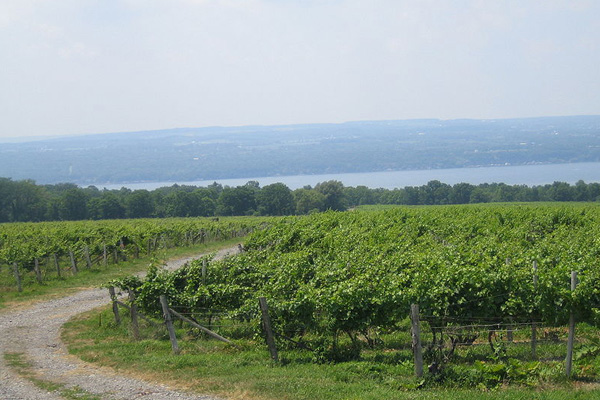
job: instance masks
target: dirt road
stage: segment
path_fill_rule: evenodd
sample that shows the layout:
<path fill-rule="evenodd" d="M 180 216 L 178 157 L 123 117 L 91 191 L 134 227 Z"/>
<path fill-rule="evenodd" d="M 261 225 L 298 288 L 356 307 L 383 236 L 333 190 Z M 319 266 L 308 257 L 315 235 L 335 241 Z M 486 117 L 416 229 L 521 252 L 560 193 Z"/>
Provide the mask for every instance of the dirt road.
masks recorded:
<path fill-rule="evenodd" d="M 111 369 L 99 367 L 82 361 L 68 354 L 66 347 L 60 340 L 60 332 L 62 325 L 74 316 L 108 303 L 109 299 L 106 289 L 88 289 L 63 298 L 38 303 L 29 308 L 9 313 L 0 314 L 0 400 L 21 400 L 62 399 L 66 390 L 74 390 L 95 399 L 181 399 L 215 399 L 214 397 L 193 395 L 174 391 L 165 386 L 117 375 Z M 7 363 L 6 354 L 16 354 L 25 359 L 30 365 L 35 378 L 47 383 L 56 383 L 59 389 L 41 389 L 29 380 L 22 377 Z M 197 256 L 169 262 L 166 267 L 174 270 Z M 237 247 L 220 251 L 216 258 L 222 258 L 237 251 Z"/>

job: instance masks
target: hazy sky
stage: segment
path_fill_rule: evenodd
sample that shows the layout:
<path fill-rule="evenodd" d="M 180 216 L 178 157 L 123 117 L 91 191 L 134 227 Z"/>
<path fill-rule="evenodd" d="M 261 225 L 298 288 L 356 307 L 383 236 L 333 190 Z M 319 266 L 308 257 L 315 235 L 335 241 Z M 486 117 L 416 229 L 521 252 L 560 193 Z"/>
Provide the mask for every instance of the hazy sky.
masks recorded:
<path fill-rule="evenodd" d="M 0 137 L 11 137 L 91 133 L 221 125 L 278 124 L 412 118 L 492 118 L 561 115 L 600 114 L 600 0 L 568 0 L 446 0 L 18 0 L 0 0 Z"/>

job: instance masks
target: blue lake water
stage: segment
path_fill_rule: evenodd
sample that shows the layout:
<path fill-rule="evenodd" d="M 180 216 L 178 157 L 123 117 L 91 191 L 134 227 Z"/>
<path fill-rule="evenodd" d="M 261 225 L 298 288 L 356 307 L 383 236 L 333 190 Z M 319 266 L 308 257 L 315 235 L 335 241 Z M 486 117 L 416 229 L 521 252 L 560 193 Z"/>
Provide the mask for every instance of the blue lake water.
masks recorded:
<path fill-rule="evenodd" d="M 277 182 L 282 182 L 292 189 L 296 189 L 308 185 L 313 186 L 320 182 L 331 180 L 341 181 L 345 186 L 357 186 L 362 185 L 372 188 L 385 188 L 389 189 L 423 185 L 432 180 L 437 180 L 451 185 L 463 182 L 474 184 L 487 183 L 504 183 L 512 185 L 519 184 L 530 186 L 548 184 L 559 181 L 573 184 L 579 180 L 583 180 L 587 183 L 600 182 L 600 162 L 590 163 L 556 164 L 516 166 L 506 166 L 471 168 L 393 171 L 357 173 L 260 177 L 195 181 L 191 182 L 151 182 L 96 185 L 100 188 L 117 189 L 124 187 L 132 189 L 144 189 L 151 190 L 161 187 L 170 186 L 176 183 L 182 185 L 206 186 L 215 182 L 233 187 L 242 185 L 249 181 L 258 181 L 262 187 Z"/>

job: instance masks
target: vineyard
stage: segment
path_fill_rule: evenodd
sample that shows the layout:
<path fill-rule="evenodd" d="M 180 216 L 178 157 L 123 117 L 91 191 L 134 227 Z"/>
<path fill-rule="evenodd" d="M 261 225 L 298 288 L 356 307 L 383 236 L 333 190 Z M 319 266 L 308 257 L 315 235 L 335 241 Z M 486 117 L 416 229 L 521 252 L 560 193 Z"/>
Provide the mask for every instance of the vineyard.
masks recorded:
<path fill-rule="evenodd" d="M 145 280 L 129 278 L 112 283 L 134 292 L 141 312 L 158 317 L 164 314 L 158 297 L 167 295 L 172 308 L 189 319 L 241 340 L 253 340 L 261 331 L 261 313 L 257 299 L 262 296 L 268 301 L 271 323 L 278 347 L 289 350 L 288 363 L 296 350 L 307 354 L 296 359 L 324 363 L 366 359 L 401 365 L 413 359 L 406 356 L 406 343 L 399 342 L 410 330 L 411 305 L 419 305 L 425 359 L 429 366 L 428 376 L 436 383 L 456 372 L 452 361 L 460 360 L 479 367 L 475 384 L 498 385 L 509 379 L 541 379 L 540 365 L 564 365 L 564 344 L 567 324 L 573 318 L 586 334 L 578 338 L 578 365 L 574 375 L 597 381 L 600 375 L 598 326 L 600 322 L 600 208 L 596 205 L 514 205 L 497 206 L 455 206 L 420 208 L 400 208 L 382 211 L 331 212 L 302 217 L 286 217 L 266 229 L 253 232 L 245 242 L 243 253 L 222 261 L 198 260 L 175 272 L 165 272 L 153 267 Z M 531 353 L 529 343 L 537 328 L 542 345 Z M 507 349 L 506 343 L 517 344 L 527 341 L 526 350 Z M 501 365 L 495 370 L 480 360 Z M 571 285 L 573 271 L 577 277 L 576 287 Z M 463 384 L 473 384 L 472 380 L 464 379 Z M 467 353 L 456 350 L 468 347 Z"/>
<path fill-rule="evenodd" d="M 176 247 L 183 247 L 245 236 L 251 231 L 266 222 L 266 218 L 251 218 L 238 217 L 234 218 L 143 219 L 131 220 L 25 223 L 0 224 L 0 285 L 2 292 L 13 291 L 21 291 L 24 287 L 44 284 L 52 281 L 68 279 L 83 269 L 89 269 L 113 265 L 128 259 L 155 255 L 158 250 Z"/>

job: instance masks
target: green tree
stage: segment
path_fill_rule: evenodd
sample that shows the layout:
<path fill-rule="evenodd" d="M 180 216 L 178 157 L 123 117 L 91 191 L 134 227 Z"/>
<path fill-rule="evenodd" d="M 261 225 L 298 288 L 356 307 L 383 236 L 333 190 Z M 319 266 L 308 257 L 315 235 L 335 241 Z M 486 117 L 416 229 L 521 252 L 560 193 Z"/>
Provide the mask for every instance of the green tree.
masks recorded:
<path fill-rule="evenodd" d="M 344 194 L 344 188 L 343 184 L 339 181 L 333 180 L 323 182 L 316 185 L 314 190 L 320 193 L 325 196 L 325 202 L 324 206 L 326 210 L 342 211 L 346 209 L 346 206 Z"/>
<path fill-rule="evenodd" d="M 480 186 L 476 187 L 471 193 L 469 202 L 472 203 L 486 203 L 491 201 L 491 196 L 487 190 L 480 185 Z"/>
<path fill-rule="evenodd" d="M 311 212 L 317 211 L 321 211 L 325 209 L 325 205 L 326 197 L 322 194 L 313 189 L 298 189 L 293 192 L 296 204 L 296 214 L 307 214 Z"/>
<path fill-rule="evenodd" d="M 570 201 L 574 200 L 575 194 L 574 196 L 575 191 L 568 183 L 555 181 L 552 185 L 550 192 L 554 201 Z"/>
<path fill-rule="evenodd" d="M 25 180 L 12 183 L 11 197 L 9 197 L 10 211 L 9 221 L 39 221 L 44 220 L 47 209 L 47 197 L 42 187 L 35 185 L 35 181 Z"/>
<path fill-rule="evenodd" d="M 432 180 L 425 185 L 420 187 L 419 194 L 420 204 L 433 205 L 448 204 L 449 200 L 449 195 L 451 191 L 451 187 L 437 180 Z"/>
<path fill-rule="evenodd" d="M 146 218 L 151 217 L 154 210 L 152 199 L 150 192 L 146 190 L 136 190 L 129 194 L 126 198 L 126 213 L 129 218 Z"/>
<path fill-rule="evenodd" d="M 212 216 L 215 214 L 216 206 L 216 202 L 211 195 L 210 191 L 204 188 L 200 188 L 195 190 L 189 194 L 192 205 L 192 215 L 195 216 L 205 216 L 203 217 Z"/>
<path fill-rule="evenodd" d="M 375 204 L 375 196 L 377 189 L 370 189 L 363 185 L 355 187 L 344 187 L 344 195 L 349 206 L 355 206 L 369 204 Z"/>
<path fill-rule="evenodd" d="M 256 195 L 257 212 L 262 215 L 292 215 L 295 211 L 295 204 L 294 197 L 290 189 L 284 183 L 273 183 L 275 184 L 268 185 L 261 189 Z"/>
<path fill-rule="evenodd" d="M 72 188 L 67 190 L 62 194 L 59 211 L 60 218 L 64 220 L 82 220 L 88 218 L 88 211 L 87 207 L 88 199 L 83 190 Z"/>
<path fill-rule="evenodd" d="M 451 191 L 449 195 L 449 202 L 452 204 L 465 204 L 469 203 L 471 194 L 474 189 L 474 186 L 468 183 L 458 183 L 453 186 Z"/>
<path fill-rule="evenodd" d="M 255 194 L 257 193 L 255 187 L 247 186 L 239 186 L 235 188 L 225 187 L 218 198 L 216 211 L 217 215 L 229 216 L 234 215 L 248 215 L 252 214 L 256 206 Z"/>
<path fill-rule="evenodd" d="M 193 215 L 193 211 L 194 207 L 193 200 L 189 193 L 182 191 L 177 191 L 169 194 L 164 198 L 166 216 L 171 217 L 189 217 Z"/>
<path fill-rule="evenodd" d="M 100 199 L 101 219 L 120 219 L 125 217 L 125 207 L 121 203 L 118 198 L 114 193 L 110 192 L 104 192 Z"/>

